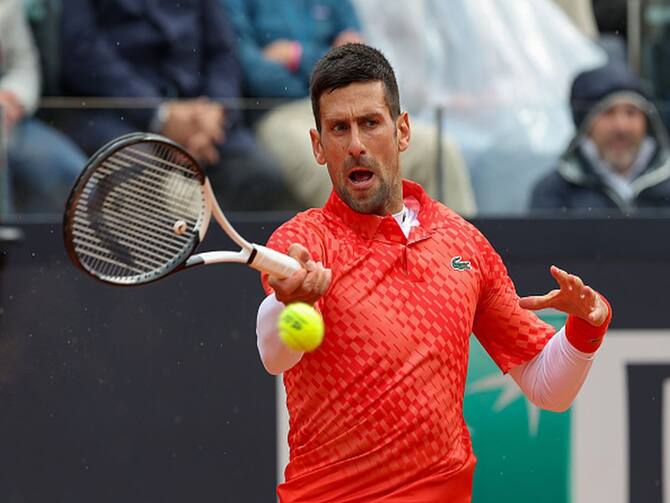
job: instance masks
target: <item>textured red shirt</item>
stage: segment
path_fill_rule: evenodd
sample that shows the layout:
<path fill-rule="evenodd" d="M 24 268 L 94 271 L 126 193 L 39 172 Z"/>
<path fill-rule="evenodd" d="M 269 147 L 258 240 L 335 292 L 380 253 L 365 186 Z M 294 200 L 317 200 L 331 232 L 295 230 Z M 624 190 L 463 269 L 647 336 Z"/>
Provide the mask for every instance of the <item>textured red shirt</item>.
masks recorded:
<path fill-rule="evenodd" d="M 473 331 L 503 372 L 534 357 L 554 333 L 554 329 L 518 306 L 518 298 L 503 263 L 486 239 L 469 223 L 427 195 L 419 185 L 404 180 L 404 204 L 418 211 L 419 224 L 406 239 L 394 217 L 360 214 L 350 209 L 334 192 L 323 208 L 302 212 L 275 231 L 267 245 L 284 253 L 292 242 L 308 247 L 313 258 L 333 270 L 333 283 L 317 305 L 324 318 L 326 329 L 324 343 L 315 351 L 307 354 L 284 375 L 289 415 L 290 460 L 278 492 L 282 502 L 351 502 L 366 501 L 469 502 L 475 460 L 462 409 L 468 360 L 469 338 Z"/>

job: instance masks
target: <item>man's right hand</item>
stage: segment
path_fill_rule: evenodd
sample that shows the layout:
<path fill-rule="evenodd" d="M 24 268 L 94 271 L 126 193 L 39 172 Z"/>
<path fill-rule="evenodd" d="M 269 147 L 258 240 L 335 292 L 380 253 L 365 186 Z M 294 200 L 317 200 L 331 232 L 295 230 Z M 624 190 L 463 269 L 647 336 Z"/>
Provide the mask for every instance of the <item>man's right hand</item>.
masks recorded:
<path fill-rule="evenodd" d="M 303 268 L 287 278 L 281 279 L 273 276 L 269 276 L 268 283 L 273 289 L 278 300 L 287 305 L 293 302 L 303 302 L 313 305 L 327 291 L 332 279 L 332 271 L 324 267 L 322 263 L 313 261 L 308 250 L 300 244 L 292 244 L 288 249 L 288 255 L 300 262 Z"/>

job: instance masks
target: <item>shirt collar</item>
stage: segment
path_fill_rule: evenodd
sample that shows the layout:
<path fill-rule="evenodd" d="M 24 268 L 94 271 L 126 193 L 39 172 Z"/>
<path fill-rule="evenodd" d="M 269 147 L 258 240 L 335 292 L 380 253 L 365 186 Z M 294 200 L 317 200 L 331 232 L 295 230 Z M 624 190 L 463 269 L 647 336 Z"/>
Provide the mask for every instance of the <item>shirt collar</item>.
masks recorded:
<path fill-rule="evenodd" d="M 403 194 L 404 204 L 418 214 L 419 227 L 413 227 L 409 236 L 409 240 L 405 237 L 397 222 L 391 214 L 381 216 L 356 212 L 352 209 L 333 191 L 323 208 L 325 212 L 338 219 L 360 236 L 366 239 L 372 239 L 395 242 L 413 242 L 427 237 L 432 221 L 432 200 L 419 184 L 403 179 Z"/>

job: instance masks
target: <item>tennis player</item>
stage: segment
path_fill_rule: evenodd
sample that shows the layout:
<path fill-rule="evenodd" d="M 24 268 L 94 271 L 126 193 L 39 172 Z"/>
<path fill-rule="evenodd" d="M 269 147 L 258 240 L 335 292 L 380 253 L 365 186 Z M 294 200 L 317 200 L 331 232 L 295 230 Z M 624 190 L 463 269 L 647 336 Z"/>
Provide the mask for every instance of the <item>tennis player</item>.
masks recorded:
<path fill-rule="evenodd" d="M 286 279 L 262 277 L 268 295 L 259 308 L 257 329 L 259 350 L 264 365 L 271 374 L 283 374 L 290 420 L 289 438 L 290 460 L 278 492 L 281 502 L 470 502 L 475 458 L 462 412 L 468 358 L 468 340 L 473 332 L 503 372 L 509 372 L 533 404 L 559 412 L 570 406 L 585 378 L 612 316 L 607 301 L 577 277 L 552 266 L 551 270 L 559 288 L 543 296 L 519 299 L 499 255 L 474 227 L 426 194 L 419 185 L 402 179 L 398 156 L 410 143 L 411 130 L 408 115 L 401 112 L 395 74 L 383 54 L 363 44 L 351 44 L 332 50 L 317 63 L 311 79 L 311 96 L 316 126 L 310 133 L 316 160 L 327 167 L 334 189 L 325 206 L 298 214 L 274 232 L 267 245 L 297 258 L 305 268 Z M 283 306 L 296 300 L 314 304 L 325 318 L 326 336 L 319 350 L 304 354 L 285 347 L 277 335 L 277 318 Z M 568 313 L 567 324 L 557 332 L 528 309 L 555 308 Z"/>

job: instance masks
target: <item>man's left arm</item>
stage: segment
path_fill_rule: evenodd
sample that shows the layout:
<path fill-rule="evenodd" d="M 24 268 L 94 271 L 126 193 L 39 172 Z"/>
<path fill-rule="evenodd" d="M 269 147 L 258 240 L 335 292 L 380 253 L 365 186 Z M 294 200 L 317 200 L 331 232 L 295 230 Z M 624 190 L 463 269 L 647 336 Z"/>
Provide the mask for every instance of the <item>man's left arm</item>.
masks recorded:
<path fill-rule="evenodd" d="M 522 308 L 533 310 L 551 308 L 559 310 L 568 314 L 567 322 L 536 356 L 529 361 L 518 366 L 511 368 L 509 372 L 529 399 L 536 405 L 545 409 L 556 411 L 564 411 L 571 405 L 587 376 L 596 353 L 602 342 L 612 317 L 612 309 L 604 297 L 585 284 L 579 277 L 552 266 L 551 273 L 560 287 L 542 296 L 533 296 L 520 299 L 519 304 Z"/>

